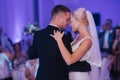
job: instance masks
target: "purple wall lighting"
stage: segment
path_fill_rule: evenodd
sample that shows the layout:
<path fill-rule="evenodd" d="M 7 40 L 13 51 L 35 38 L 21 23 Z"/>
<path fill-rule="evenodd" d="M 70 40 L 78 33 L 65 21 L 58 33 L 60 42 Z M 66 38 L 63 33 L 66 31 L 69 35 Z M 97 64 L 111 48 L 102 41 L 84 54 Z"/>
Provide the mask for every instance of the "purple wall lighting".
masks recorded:
<path fill-rule="evenodd" d="M 12 39 L 13 43 L 20 41 L 22 39 L 23 29 L 28 23 L 33 23 L 34 21 L 34 14 L 32 13 L 34 13 L 33 9 L 34 11 L 33 6 L 33 0 L 0 0 L 0 12 L 1 10 L 0 19 L 0 26 L 2 26 L 5 34 L 6 32 L 11 39 Z"/>
<path fill-rule="evenodd" d="M 109 18 L 113 20 L 113 25 L 119 24 L 120 22 L 119 18 L 120 19 L 119 13 L 120 14 L 119 4 L 120 2 L 119 0 L 51 0 L 51 2 L 48 2 L 48 0 L 40 0 L 40 4 L 44 4 L 43 5 L 39 5 L 40 8 L 41 6 L 42 10 L 40 12 L 41 16 L 40 14 L 40 19 L 43 21 L 40 21 L 42 27 L 45 27 L 45 25 L 49 24 L 50 16 L 47 15 L 50 15 L 50 12 L 49 12 L 54 6 L 58 4 L 62 4 L 65 5 L 71 9 L 71 11 L 73 11 L 77 9 L 77 8 L 84 7 L 89 10 L 93 13 L 99 13 L 100 15 L 100 20 L 101 18 L 100 22 L 101 22 L 100 26 L 97 27 L 100 27 L 103 23 L 104 25 L 105 20 Z"/>
<path fill-rule="evenodd" d="M 119 17 L 120 12 L 119 5 L 120 1 L 118 0 L 49 0 L 51 1 L 45 0 L 38 0 L 39 18 L 39 24 L 41 29 L 46 27 L 49 23 L 51 18 L 51 11 L 54 6 L 58 4 L 62 4 L 65 5 L 71 9 L 71 11 L 73 11 L 77 9 L 77 8 L 84 7 L 89 10 L 93 13 L 99 13 L 100 15 L 100 21 L 101 23 L 99 27 L 103 24 L 104 24 L 105 20 L 109 18 L 113 20 L 113 25 L 120 24 L 120 15 Z M 11 38 L 14 43 L 20 41 L 22 38 L 23 28 L 29 24 L 30 23 L 34 23 L 35 14 L 34 13 L 34 0 L 0 0 L 0 26 L 2 26 L 5 34 L 6 32 L 10 38 Z"/>

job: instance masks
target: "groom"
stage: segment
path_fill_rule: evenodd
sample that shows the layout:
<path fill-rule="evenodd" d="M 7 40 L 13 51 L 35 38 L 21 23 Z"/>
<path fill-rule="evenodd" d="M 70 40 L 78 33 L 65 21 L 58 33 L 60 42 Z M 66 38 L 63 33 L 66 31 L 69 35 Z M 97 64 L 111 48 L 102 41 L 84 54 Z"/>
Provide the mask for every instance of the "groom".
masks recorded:
<path fill-rule="evenodd" d="M 52 18 L 49 25 L 45 29 L 35 32 L 32 46 L 28 49 L 28 55 L 30 59 L 39 58 L 40 65 L 38 69 L 36 80 L 69 80 L 68 77 L 68 73 L 67 66 L 64 60 L 63 59 L 58 47 L 57 42 L 49 35 L 52 34 L 53 34 L 54 30 L 65 30 L 67 25 L 69 21 L 70 15 L 70 11 L 66 6 L 60 5 L 56 5 L 53 9 L 51 14 L 52 16 Z M 71 48 L 70 43 L 69 36 L 65 34 L 63 38 L 63 41 L 68 50 L 71 52 Z"/>

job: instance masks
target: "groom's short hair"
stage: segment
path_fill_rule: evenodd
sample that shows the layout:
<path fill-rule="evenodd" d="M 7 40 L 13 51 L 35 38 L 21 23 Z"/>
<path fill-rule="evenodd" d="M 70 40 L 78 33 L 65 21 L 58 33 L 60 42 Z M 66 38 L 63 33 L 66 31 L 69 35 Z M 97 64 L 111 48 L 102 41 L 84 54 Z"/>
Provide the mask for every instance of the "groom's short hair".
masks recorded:
<path fill-rule="evenodd" d="M 70 9 L 67 7 L 63 5 L 56 5 L 52 10 L 51 15 L 52 17 L 56 15 L 61 12 L 67 13 L 65 12 L 70 12 Z"/>

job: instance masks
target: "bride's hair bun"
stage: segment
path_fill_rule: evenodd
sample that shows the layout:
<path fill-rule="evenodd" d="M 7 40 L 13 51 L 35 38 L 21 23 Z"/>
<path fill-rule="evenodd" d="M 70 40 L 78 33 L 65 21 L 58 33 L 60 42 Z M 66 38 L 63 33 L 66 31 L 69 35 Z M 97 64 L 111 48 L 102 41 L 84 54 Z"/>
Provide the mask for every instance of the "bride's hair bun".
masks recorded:
<path fill-rule="evenodd" d="M 88 24 L 87 16 L 86 13 L 86 9 L 84 8 L 79 8 L 73 12 L 73 16 L 78 20 L 83 23 Z"/>

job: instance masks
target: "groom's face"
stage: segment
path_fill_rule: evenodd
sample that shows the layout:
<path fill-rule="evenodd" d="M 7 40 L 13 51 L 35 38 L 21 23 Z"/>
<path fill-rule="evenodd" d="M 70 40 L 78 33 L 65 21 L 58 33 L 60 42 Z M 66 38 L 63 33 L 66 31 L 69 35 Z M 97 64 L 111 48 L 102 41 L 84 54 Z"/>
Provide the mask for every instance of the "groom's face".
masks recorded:
<path fill-rule="evenodd" d="M 64 13 L 63 13 L 60 18 L 62 19 L 60 19 L 61 27 L 62 29 L 66 29 L 67 24 L 68 25 L 70 17 L 70 13 L 68 12 Z"/>

